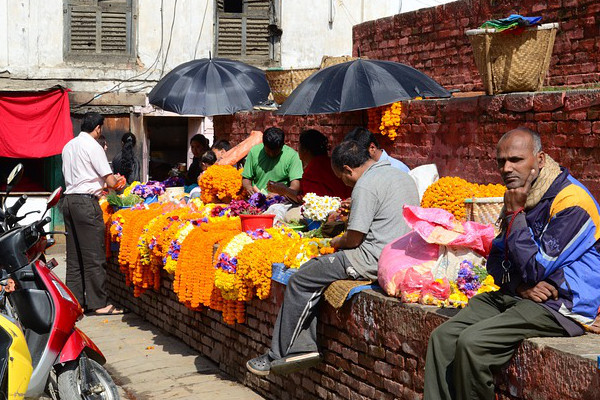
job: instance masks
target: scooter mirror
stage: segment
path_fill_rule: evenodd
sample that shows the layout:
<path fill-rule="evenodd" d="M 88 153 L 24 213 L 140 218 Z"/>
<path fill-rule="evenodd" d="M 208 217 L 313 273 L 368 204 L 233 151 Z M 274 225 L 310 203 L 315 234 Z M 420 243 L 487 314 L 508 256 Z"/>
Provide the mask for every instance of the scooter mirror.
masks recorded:
<path fill-rule="evenodd" d="M 13 188 L 21 179 L 23 175 L 24 169 L 23 164 L 19 163 L 13 169 L 9 175 L 7 179 L 7 184 L 6 193 L 7 195 L 11 192 Z"/>
<path fill-rule="evenodd" d="M 57 187 L 47 199 L 47 209 L 54 207 L 59 201 L 62 193 L 62 187 Z"/>

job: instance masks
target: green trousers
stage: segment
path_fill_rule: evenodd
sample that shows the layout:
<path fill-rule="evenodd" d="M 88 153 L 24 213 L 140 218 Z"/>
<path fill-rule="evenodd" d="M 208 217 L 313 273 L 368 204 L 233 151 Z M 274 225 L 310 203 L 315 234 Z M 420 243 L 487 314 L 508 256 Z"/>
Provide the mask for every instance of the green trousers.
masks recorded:
<path fill-rule="evenodd" d="M 494 395 L 493 373 L 508 362 L 519 344 L 525 339 L 533 337 L 558 337 L 569 336 L 549 311 L 540 305 L 530 300 L 525 300 L 495 292 L 479 294 L 472 298 L 465 309 L 461 310 L 457 315 L 434 330 L 429 340 L 425 370 L 425 381 L 424 400 L 453 399 L 494 400 Z"/>

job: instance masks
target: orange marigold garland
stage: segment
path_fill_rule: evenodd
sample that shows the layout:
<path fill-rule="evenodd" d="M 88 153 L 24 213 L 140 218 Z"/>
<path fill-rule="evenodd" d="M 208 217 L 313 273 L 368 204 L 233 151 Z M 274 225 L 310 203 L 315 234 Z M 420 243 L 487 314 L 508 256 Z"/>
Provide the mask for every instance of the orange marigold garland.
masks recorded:
<path fill-rule="evenodd" d="M 385 107 L 384 108 L 379 129 L 382 135 L 387 136 L 393 141 L 397 136 L 397 130 L 400 126 L 401 122 L 402 104 L 401 102 L 397 102 L 392 104 Z"/>
<path fill-rule="evenodd" d="M 385 136 L 387 136 L 393 141 L 397 137 L 399 128 L 401 124 L 402 104 L 401 102 L 396 102 L 389 105 L 373 108 L 367 110 L 368 120 L 368 130 L 374 133 L 380 133 Z"/>
<path fill-rule="evenodd" d="M 214 165 L 209 167 L 201 176 L 198 181 L 201 191 L 201 198 L 204 203 L 228 203 L 233 200 L 243 198 L 242 176 L 241 171 L 230 165 Z"/>
<path fill-rule="evenodd" d="M 139 297 L 145 289 L 154 285 L 155 278 L 154 274 L 146 274 L 141 261 L 138 249 L 138 242 L 143 230 L 144 226 L 155 217 L 163 212 L 160 203 L 154 203 L 144 208 L 137 210 L 130 210 L 130 216 L 127 223 L 123 225 L 119 254 L 119 262 L 121 271 L 125 274 L 127 285 L 133 284 L 134 288 L 134 296 Z"/>
<path fill-rule="evenodd" d="M 214 245 L 230 239 L 241 231 L 239 218 L 226 218 L 221 217 L 207 223 L 203 223 L 191 230 L 182 244 L 175 274 L 173 289 L 177 293 L 179 301 L 192 309 L 197 309 L 200 305 L 211 306 L 211 301 L 213 297 L 215 268 L 213 267 L 212 258 Z"/>
<path fill-rule="evenodd" d="M 458 220 L 466 220 L 466 211 L 464 202 L 466 198 L 479 197 L 499 197 L 503 196 L 506 189 L 503 185 L 481 185 L 469 182 L 461 178 L 455 177 L 443 177 L 428 187 L 425 192 L 421 202 L 421 206 L 427 208 L 441 208 L 453 214 Z"/>

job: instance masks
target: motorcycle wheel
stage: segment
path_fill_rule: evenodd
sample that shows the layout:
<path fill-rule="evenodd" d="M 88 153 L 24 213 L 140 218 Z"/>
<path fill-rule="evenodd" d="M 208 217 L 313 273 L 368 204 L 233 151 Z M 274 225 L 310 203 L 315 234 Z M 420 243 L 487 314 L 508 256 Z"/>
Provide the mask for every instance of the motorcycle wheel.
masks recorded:
<path fill-rule="evenodd" d="M 78 361 L 72 361 L 66 364 L 64 368 L 57 374 L 57 382 L 59 397 L 60 400 L 103 399 L 101 400 L 118 400 L 120 399 L 116 385 L 104 367 L 94 360 L 88 359 L 90 366 L 90 371 L 95 374 L 104 389 L 103 393 L 97 394 L 91 394 L 86 396 L 81 393 L 81 382 Z"/>

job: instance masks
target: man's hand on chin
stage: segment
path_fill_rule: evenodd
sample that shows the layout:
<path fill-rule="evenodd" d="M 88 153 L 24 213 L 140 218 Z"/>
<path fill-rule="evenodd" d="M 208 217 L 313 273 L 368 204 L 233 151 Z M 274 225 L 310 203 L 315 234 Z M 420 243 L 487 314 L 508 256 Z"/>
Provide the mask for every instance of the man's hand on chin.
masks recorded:
<path fill-rule="evenodd" d="M 535 177 L 535 170 L 532 169 L 527 177 L 523 186 L 517 188 L 507 189 L 504 196 L 504 204 L 507 212 L 512 213 L 524 207 L 526 203 L 528 194 L 531 188 L 533 181 Z"/>

